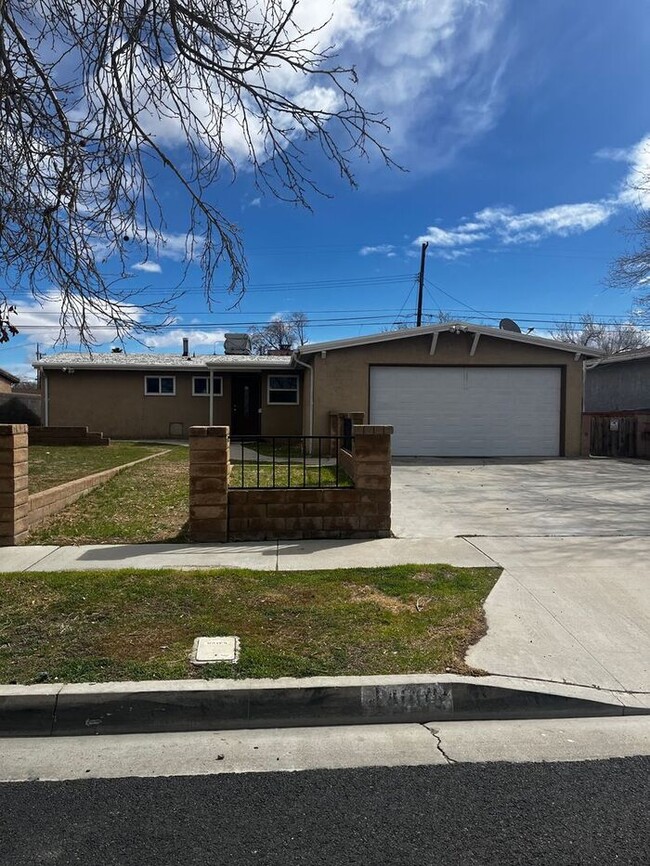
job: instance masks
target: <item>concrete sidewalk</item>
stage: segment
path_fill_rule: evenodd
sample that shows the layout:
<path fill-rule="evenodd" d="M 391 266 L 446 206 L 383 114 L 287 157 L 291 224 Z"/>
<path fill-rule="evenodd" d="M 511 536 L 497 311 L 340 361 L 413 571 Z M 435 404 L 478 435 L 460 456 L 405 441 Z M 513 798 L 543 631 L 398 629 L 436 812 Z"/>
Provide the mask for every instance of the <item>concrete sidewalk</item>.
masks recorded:
<path fill-rule="evenodd" d="M 151 544 L 133 545 L 31 546 L 0 548 L 0 572 L 84 570 L 88 569 L 189 568 L 217 568 L 222 567 L 264 570 L 310 570 L 355 567 L 387 566 L 412 563 L 444 563 L 460 567 L 494 566 L 494 562 L 466 539 L 399 539 L 389 538 L 373 540 L 343 540 L 260 542 L 225 544 Z"/>

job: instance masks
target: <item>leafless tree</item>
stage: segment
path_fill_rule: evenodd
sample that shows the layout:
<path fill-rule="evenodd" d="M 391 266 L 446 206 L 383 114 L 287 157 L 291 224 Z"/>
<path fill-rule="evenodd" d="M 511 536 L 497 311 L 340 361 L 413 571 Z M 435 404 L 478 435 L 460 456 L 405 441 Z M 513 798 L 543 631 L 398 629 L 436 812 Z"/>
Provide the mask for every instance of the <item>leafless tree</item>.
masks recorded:
<path fill-rule="evenodd" d="M 650 210 L 639 204 L 632 226 L 624 231 L 630 242 L 630 248 L 615 261 L 609 276 L 610 285 L 628 290 L 634 293 L 634 298 L 637 309 L 637 317 L 644 322 L 650 322 Z M 640 175 L 633 187 L 639 197 L 639 202 L 650 202 L 650 174 L 645 176 Z"/>
<path fill-rule="evenodd" d="M 601 349 L 609 355 L 642 348 L 650 345 L 650 333 L 633 323 L 623 323 L 615 325 L 605 325 L 594 320 L 593 314 L 583 314 L 578 322 L 570 321 L 556 324 L 556 329 L 550 333 L 554 339 L 567 343 Z"/>
<path fill-rule="evenodd" d="M 165 303 L 143 304 L 140 297 L 120 288 L 134 254 L 147 259 L 175 243 L 189 260 L 201 263 L 204 294 L 209 304 L 214 291 L 216 269 L 223 263 L 228 273 L 227 290 L 238 297 L 245 287 L 246 265 L 239 230 L 217 203 L 219 190 L 245 165 L 258 187 L 283 200 L 305 206 L 319 189 L 307 166 L 315 150 L 326 156 L 344 180 L 354 185 L 353 161 L 374 152 L 391 163 L 383 141 L 385 118 L 367 111 L 355 98 L 355 72 L 337 63 L 332 46 L 320 44 L 324 30 L 300 27 L 297 0 L 99 0 L 76 3 L 65 0 L 0 0 L 0 263 L 8 288 L 0 300 L 0 318 L 8 319 L 8 298 L 18 289 L 42 298 L 54 291 L 62 297 L 60 323 L 62 333 L 73 326 L 87 343 L 91 339 L 90 324 L 98 317 L 111 323 L 119 336 L 140 326 L 141 309 L 165 315 Z M 170 239 L 165 201 L 159 195 L 161 181 L 166 179 L 175 211 L 187 204 L 187 233 Z"/>
<path fill-rule="evenodd" d="M 251 341 L 255 354 L 264 355 L 282 351 L 289 351 L 305 344 L 306 340 L 306 329 L 308 325 L 308 319 L 304 312 L 294 312 L 285 317 L 281 316 L 274 317 L 268 324 L 260 328 L 256 328 L 251 331 Z"/>

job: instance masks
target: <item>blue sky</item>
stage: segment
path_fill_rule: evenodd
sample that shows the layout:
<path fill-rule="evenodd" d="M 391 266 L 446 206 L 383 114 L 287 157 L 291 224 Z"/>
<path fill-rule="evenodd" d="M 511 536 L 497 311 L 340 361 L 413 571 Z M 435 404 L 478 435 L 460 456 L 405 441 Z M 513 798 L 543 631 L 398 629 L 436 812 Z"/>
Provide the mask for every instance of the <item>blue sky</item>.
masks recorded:
<path fill-rule="evenodd" d="M 173 326 L 144 340 L 154 351 L 177 351 L 185 334 L 196 352 L 220 351 L 223 331 L 240 330 L 285 311 L 302 310 L 309 314 L 311 341 L 375 332 L 413 315 L 420 242 L 428 239 L 426 314 L 447 310 L 457 317 L 495 323 L 505 314 L 543 333 L 559 320 L 588 311 L 611 322 L 628 315 L 633 298 L 603 285 L 611 262 L 629 243 L 622 231 L 630 222 L 639 198 L 629 185 L 650 162 L 650 102 L 646 97 L 650 72 L 650 12 L 647 0 L 448 0 L 333 0 L 329 36 L 338 44 L 342 60 L 356 64 L 360 75 L 359 95 L 365 104 L 386 114 L 392 129 L 388 141 L 395 159 L 409 171 L 386 170 L 373 161 L 357 165 L 358 190 L 349 190 L 315 153 L 311 160 L 315 178 L 333 197 L 312 199 L 312 213 L 259 194 L 244 164 L 235 183 L 214 191 L 215 200 L 241 229 L 248 261 L 249 287 L 239 306 L 217 288 L 212 313 L 206 307 L 196 266 L 190 265 Z M 0 349 L 0 366 L 26 376 L 37 340 L 48 353 L 56 336 L 56 302 L 40 307 L 18 294 L 20 336 Z M 143 270 L 136 250 L 128 287 L 148 301 L 176 285 L 183 267 L 172 242 L 166 251 Z M 159 191 L 169 204 L 169 230 L 172 236 L 187 228 L 177 216 L 172 191 L 163 187 Z M 328 2 L 303 0 L 301 15 L 310 22 L 326 16 Z"/>

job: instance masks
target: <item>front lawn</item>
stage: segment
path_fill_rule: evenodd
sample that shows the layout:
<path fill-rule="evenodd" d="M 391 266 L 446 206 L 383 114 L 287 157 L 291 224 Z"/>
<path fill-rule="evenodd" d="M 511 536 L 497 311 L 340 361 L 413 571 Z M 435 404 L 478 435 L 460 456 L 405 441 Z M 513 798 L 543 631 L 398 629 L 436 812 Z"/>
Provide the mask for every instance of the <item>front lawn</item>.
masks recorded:
<path fill-rule="evenodd" d="M 300 464 L 289 466 L 285 463 L 276 464 L 262 463 L 233 463 L 230 476 L 229 486 L 235 488 L 254 488 L 287 487 L 295 488 L 310 487 L 352 487 L 352 481 L 341 468 L 337 470 L 336 466 L 324 465 L 320 467 Z"/>
<path fill-rule="evenodd" d="M 115 442 L 108 446 L 56 446 L 52 445 L 30 446 L 28 455 L 29 475 L 29 493 L 35 493 L 81 477 L 133 461 L 163 451 L 166 446 L 137 444 L 132 442 Z"/>
<path fill-rule="evenodd" d="M 183 540 L 189 512 L 188 448 L 171 445 L 168 453 L 125 470 L 101 486 L 82 497 L 66 509 L 50 518 L 30 533 L 29 544 L 42 544 L 140 543 Z M 106 447 L 97 450 L 110 450 Z"/>
<path fill-rule="evenodd" d="M 301 572 L 261 572 L 229 569 L 180 571 L 168 570 L 0 574 L 0 682 L 64 682 L 203 677 L 264 677 L 330 675 L 468 672 L 463 660 L 467 648 L 486 632 L 482 604 L 499 576 L 500 568 L 455 568 L 445 565 L 407 565 L 397 567 Z M 241 639 L 241 658 L 237 665 L 218 664 L 197 669 L 187 661 L 195 636 L 237 634 Z"/>

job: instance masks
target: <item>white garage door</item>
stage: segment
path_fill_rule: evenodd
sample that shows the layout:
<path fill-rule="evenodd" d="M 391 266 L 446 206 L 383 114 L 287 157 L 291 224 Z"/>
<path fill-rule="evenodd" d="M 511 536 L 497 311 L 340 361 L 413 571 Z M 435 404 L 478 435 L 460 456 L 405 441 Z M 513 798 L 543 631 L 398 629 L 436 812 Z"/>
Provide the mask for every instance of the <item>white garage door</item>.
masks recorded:
<path fill-rule="evenodd" d="M 396 456 L 455 456 L 462 457 L 519 456 L 558 456 L 560 436 L 561 376 L 559 368 L 517 367 L 372 367 L 370 373 L 370 423 L 394 425 L 393 452 Z"/>

